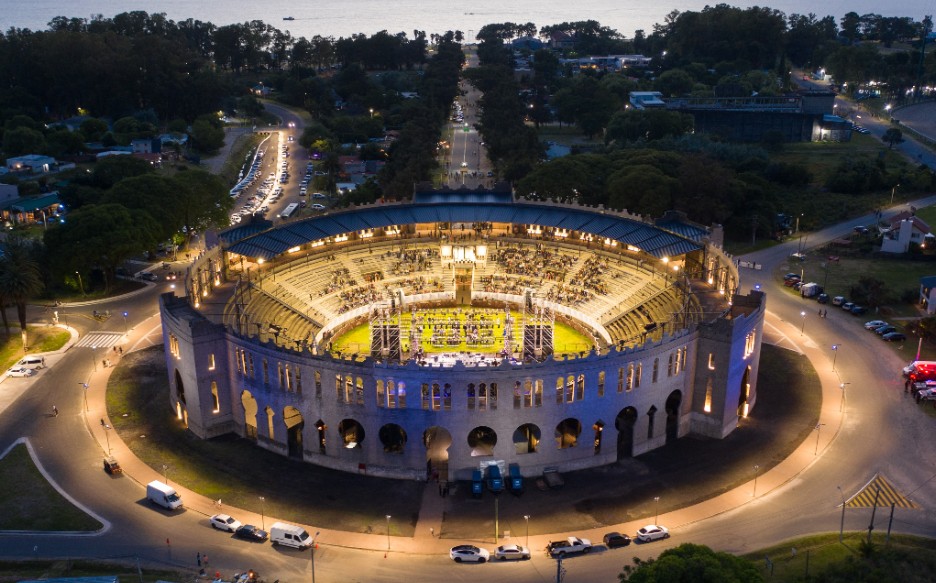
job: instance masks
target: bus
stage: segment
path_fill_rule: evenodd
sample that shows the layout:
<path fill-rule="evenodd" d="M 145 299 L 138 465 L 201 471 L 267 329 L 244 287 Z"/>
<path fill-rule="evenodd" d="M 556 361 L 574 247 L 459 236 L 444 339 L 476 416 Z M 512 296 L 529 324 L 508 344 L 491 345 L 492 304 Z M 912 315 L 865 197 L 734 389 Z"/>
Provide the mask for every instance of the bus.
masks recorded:
<path fill-rule="evenodd" d="M 280 213 L 279 217 L 284 220 L 290 218 L 299 208 L 299 203 L 291 203 Z"/>

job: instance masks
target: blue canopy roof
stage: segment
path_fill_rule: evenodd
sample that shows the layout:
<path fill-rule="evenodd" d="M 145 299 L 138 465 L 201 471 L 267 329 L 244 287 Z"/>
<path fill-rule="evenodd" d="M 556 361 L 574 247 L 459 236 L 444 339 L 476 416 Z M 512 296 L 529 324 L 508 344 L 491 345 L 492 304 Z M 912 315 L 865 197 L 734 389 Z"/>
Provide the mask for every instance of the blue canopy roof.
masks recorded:
<path fill-rule="evenodd" d="M 229 251 L 246 256 L 269 260 L 291 248 L 313 241 L 346 233 L 395 225 L 442 222 L 455 223 L 490 222 L 519 224 L 532 224 L 589 233 L 597 237 L 612 239 L 624 245 L 632 245 L 655 257 L 676 256 L 700 249 L 704 246 L 692 238 L 655 225 L 604 211 L 579 207 L 518 202 L 514 203 L 478 202 L 475 196 L 464 202 L 451 201 L 445 202 L 430 198 L 434 203 L 412 204 L 376 205 L 337 212 L 283 224 L 258 233 L 246 228 L 235 228 L 221 234 L 220 238 L 228 247 Z"/>

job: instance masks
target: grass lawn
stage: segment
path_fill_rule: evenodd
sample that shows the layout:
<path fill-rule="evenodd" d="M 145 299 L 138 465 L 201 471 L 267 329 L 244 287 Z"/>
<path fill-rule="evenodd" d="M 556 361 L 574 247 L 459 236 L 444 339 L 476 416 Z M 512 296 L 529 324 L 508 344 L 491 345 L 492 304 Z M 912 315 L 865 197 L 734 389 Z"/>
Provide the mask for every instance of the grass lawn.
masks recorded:
<path fill-rule="evenodd" d="M 54 351 L 60 349 L 70 339 L 70 333 L 60 328 L 45 326 L 27 326 L 27 344 L 29 353 L 37 353 Z M 9 368 L 24 355 L 21 335 L 18 329 L 11 330 L 4 333 L 0 331 L 0 370 Z"/>
<path fill-rule="evenodd" d="M 936 540 L 906 535 L 891 535 L 889 545 L 886 541 L 886 532 L 876 531 L 872 537 L 875 548 L 874 559 L 869 560 L 862 557 L 859 551 L 862 541 L 866 540 L 866 533 L 846 532 L 841 544 L 838 540 L 838 533 L 813 536 L 790 540 L 769 548 L 758 550 L 742 557 L 758 565 L 767 581 L 780 583 L 804 581 L 808 561 L 809 581 L 832 566 L 848 561 L 857 561 L 863 565 L 862 572 L 868 576 L 875 566 L 879 569 L 883 566 L 876 561 L 885 549 L 895 554 L 897 564 L 888 564 L 889 581 L 933 581 L 930 569 L 936 565 Z M 773 576 L 767 568 L 765 558 L 769 558 L 773 564 Z M 879 522 L 887 520 L 879 515 Z M 869 581 L 874 579 L 866 578 L 860 580 Z"/>
<path fill-rule="evenodd" d="M 385 532 L 385 514 L 394 516 L 392 531 L 394 535 L 412 536 L 421 501 L 423 484 L 415 481 L 381 479 L 336 471 L 294 460 L 262 449 L 249 440 L 230 435 L 203 441 L 183 428 L 168 406 L 166 369 L 162 346 L 125 355 L 111 376 L 107 391 L 107 408 L 115 430 L 140 459 L 161 473 L 163 464 L 167 465 L 169 479 L 212 499 L 221 499 L 223 503 L 260 513 L 259 496 L 266 496 L 264 510 L 267 516 L 354 532 Z M 418 447 L 419 436 L 410 436 L 411 447 Z M 291 487 L 270 489 L 275 484 L 290 483 Z M 375 433 L 366 438 L 379 439 Z"/>
<path fill-rule="evenodd" d="M 80 510 L 63 497 L 47 482 L 33 462 L 25 445 L 17 445 L 0 462 L 0 530 L 49 531 L 94 531 L 100 529 L 103 525 Z"/>

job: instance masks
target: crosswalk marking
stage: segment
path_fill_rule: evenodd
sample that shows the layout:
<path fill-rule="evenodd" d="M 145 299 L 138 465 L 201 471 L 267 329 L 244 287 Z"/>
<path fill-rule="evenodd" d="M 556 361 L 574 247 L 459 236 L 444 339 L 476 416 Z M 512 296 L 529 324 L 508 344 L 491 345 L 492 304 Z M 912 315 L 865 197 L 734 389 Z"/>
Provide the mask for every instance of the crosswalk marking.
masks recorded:
<path fill-rule="evenodd" d="M 114 346 L 120 344 L 125 335 L 123 333 L 113 332 L 98 331 L 88 333 L 75 344 L 76 347 L 87 347 L 102 348 Z"/>
<path fill-rule="evenodd" d="M 903 508 L 919 508 L 914 502 L 907 498 L 895 488 L 880 474 L 876 474 L 874 478 L 857 493 L 846 501 L 846 506 L 853 508 L 870 508 L 874 506 L 876 493 L 880 491 L 877 501 L 877 507 L 890 507 L 893 503 L 896 507 Z"/>

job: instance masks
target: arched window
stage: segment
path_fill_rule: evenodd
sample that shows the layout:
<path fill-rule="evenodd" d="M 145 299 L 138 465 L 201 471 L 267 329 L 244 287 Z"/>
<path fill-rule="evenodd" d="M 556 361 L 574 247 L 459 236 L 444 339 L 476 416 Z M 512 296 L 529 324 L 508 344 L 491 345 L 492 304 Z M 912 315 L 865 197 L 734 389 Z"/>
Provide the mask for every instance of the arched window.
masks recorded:
<path fill-rule="evenodd" d="M 386 396 L 384 392 L 384 383 L 382 379 L 377 379 L 375 384 L 376 392 L 376 402 L 378 407 L 386 407 Z"/>

